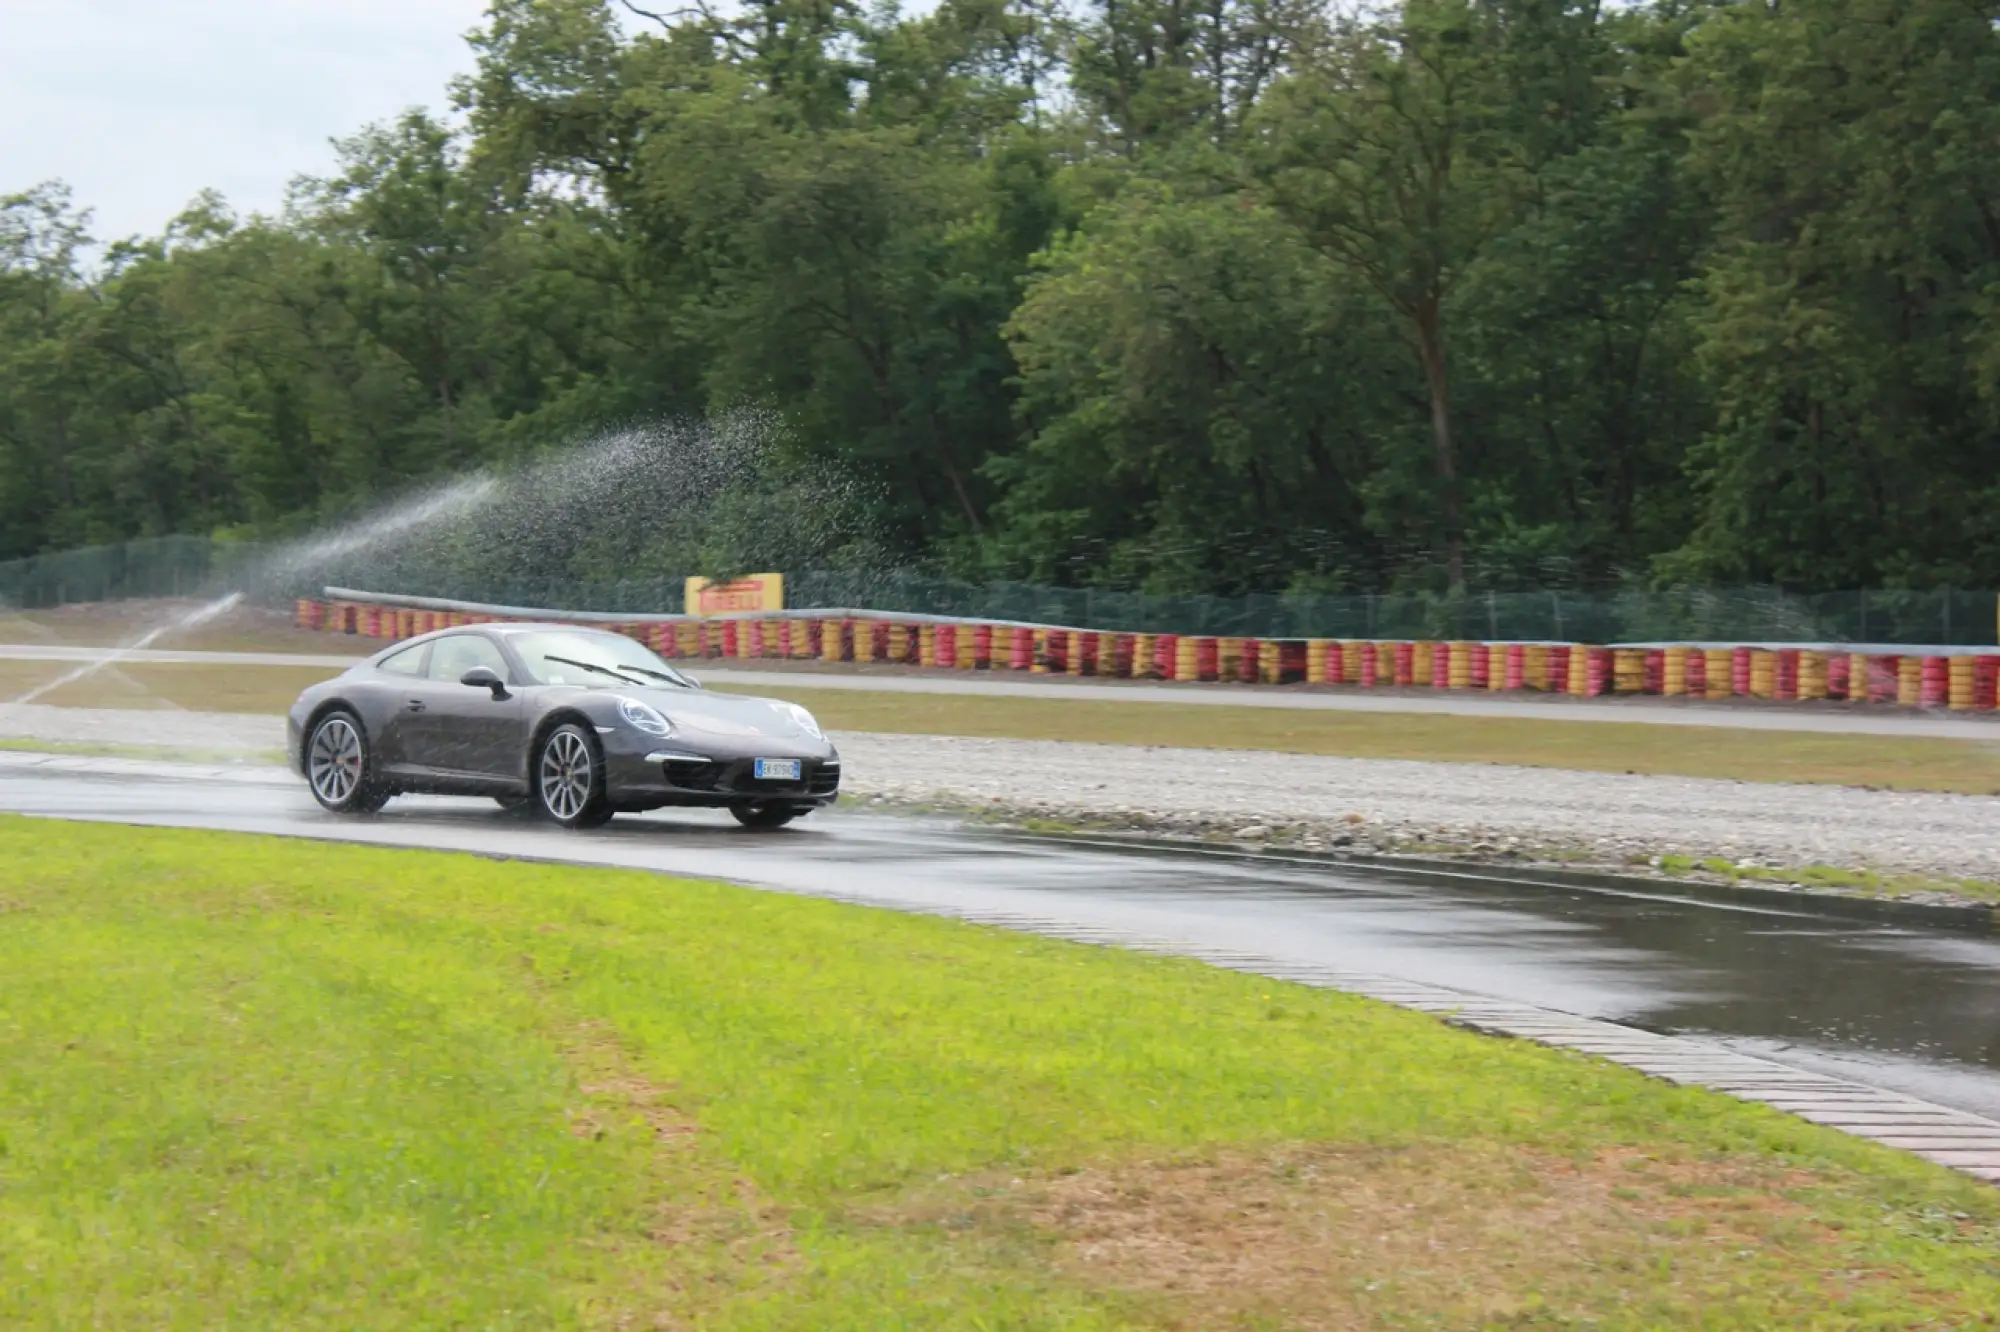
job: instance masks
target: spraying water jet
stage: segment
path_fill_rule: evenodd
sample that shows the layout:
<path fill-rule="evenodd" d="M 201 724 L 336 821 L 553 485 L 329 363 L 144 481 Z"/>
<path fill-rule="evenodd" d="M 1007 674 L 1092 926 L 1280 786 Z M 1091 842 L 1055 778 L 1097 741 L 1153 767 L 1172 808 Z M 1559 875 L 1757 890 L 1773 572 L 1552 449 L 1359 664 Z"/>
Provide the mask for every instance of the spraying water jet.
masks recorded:
<path fill-rule="evenodd" d="M 705 421 L 656 422 L 602 432 L 511 470 L 481 471 L 433 486 L 354 521 L 278 546 L 233 567 L 211 601 L 157 623 L 132 640 L 12 701 L 26 704 L 110 668 L 168 636 L 197 628 L 244 604 L 272 604 L 317 594 L 329 583 L 494 601 L 497 586 L 525 585 L 574 597 L 581 586 L 638 579 L 655 588 L 687 574 L 735 573 L 754 568 L 814 568 L 842 549 L 865 549 L 872 490 L 837 466 L 782 450 L 783 423 L 771 413 L 741 408 Z"/>
<path fill-rule="evenodd" d="M 154 628 L 128 643 L 122 644 L 105 655 L 80 665 L 58 677 L 34 688 L 11 701 L 15 705 L 29 704 L 53 692 L 115 666 L 135 653 L 145 650 L 168 634 L 193 629 L 231 611 L 244 601 L 244 593 L 232 592 Z"/>

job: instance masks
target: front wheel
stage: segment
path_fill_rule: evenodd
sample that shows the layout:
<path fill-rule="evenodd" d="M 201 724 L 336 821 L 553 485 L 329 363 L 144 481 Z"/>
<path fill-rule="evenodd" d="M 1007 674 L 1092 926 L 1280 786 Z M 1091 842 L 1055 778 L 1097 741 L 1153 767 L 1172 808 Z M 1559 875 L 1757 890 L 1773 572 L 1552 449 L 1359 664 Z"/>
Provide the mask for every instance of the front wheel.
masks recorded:
<path fill-rule="evenodd" d="M 754 829 L 773 829 L 783 827 L 797 817 L 802 812 L 792 805 L 776 803 L 731 804 L 730 813 L 743 826 Z"/>
<path fill-rule="evenodd" d="M 576 724 L 564 724 L 551 731 L 541 744 L 535 765 L 535 795 L 542 812 L 557 824 L 573 828 L 596 827 L 607 821 L 614 812 L 609 804 L 604 761 L 595 737 Z"/>
<path fill-rule="evenodd" d="M 306 777 L 317 802 L 330 811 L 343 814 L 367 814 L 379 810 L 389 797 L 375 776 L 368 746 L 360 721 L 353 713 L 342 710 L 329 713 L 316 724 L 306 744 Z"/>

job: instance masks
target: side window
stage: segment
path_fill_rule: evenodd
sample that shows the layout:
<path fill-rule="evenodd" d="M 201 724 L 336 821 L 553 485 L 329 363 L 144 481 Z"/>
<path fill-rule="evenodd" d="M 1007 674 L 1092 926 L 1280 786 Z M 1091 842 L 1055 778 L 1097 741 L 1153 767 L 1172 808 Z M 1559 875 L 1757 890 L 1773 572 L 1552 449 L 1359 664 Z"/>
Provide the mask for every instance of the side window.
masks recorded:
<path fill-rule="evenodd" d="M 411 647 L 391 655 L 380 662 L 377 669 L 393 675 L 415 678 L 422 675 L 426 656 L 431 645 L 424 644 Z"/>
<path fill-rule="evenodd" d="M 505 681 L 509 673 L 504 657 L 497 645 L 481 634 L 455 634 L 433 641 L 429 677 L 436 681 L 457 683 L 467 671 L 480 666 L 489 667 Z"/>

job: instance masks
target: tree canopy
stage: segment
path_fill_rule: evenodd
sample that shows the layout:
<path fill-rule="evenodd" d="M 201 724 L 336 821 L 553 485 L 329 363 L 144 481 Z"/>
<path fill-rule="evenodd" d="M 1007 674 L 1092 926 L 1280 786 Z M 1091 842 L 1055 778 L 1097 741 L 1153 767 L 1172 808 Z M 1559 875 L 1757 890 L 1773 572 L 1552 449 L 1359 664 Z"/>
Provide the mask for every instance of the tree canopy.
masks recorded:
<path fill-rule="evenodd" d="M 2000 565 L 2000 0 L 1803 0 L 1603 7 L 1583 0 L 1416 0 L 1360 11 L 1311 0 L 949 0 L 918 16 L 841 0 L 760 0 L 666 12 L 612 0 L 493 0 L 443 114 L 414 111 L 341 140 L 334 174 L 297 182 L 280 216 L 242 218 L 204 194 L 158 236 L 97 241 L 86 210 L 57 182 L 0 198 L 0 557 L 166 532 L 288 534 L 454 471 L 535 458 L 631 423 L 751 410 L 781 421 L 791 463 L 865 477 L 874 557 L 961 574 L 1187 593 L 1692 580 L 1830 587 L 1994 582 Z"/>

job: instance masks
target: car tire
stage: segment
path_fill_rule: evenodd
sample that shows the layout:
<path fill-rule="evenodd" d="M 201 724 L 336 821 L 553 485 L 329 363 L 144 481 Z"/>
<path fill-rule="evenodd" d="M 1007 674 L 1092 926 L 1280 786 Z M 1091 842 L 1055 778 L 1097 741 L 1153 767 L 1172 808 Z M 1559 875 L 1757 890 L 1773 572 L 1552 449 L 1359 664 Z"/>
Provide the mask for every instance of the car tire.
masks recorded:
<path fill-rule="evenodd" d="M 374 769 L 373 754 L 360 719 L 347 709 L 335 709 L 322 716 L 315 724 L 304 745 L 303 764 L 308 784 L 317 802 L 328 811 L 343 814 L 369 814 L 380 810 L 390 796 Z"/>
<path fill-rule="evenodd" d="M 729 809 L 733 817 L 746 828 L 765 830 L 781 828 L 797 818 L 801 812 L 794 806 L 779 802 L 759 802 L 755 803 L 732 804 Z"/>
<path fill-rule="evenodd" d="M 601 748 L 594 734 L 582 726 L 567 722 L 551 730 L 536 749 L 531 770 L 534 784 L 533 797 L 542 814 L 559 825 L 572 828 L 599 827 L 614 814 L 608 798 L 606 771 Z"/>

